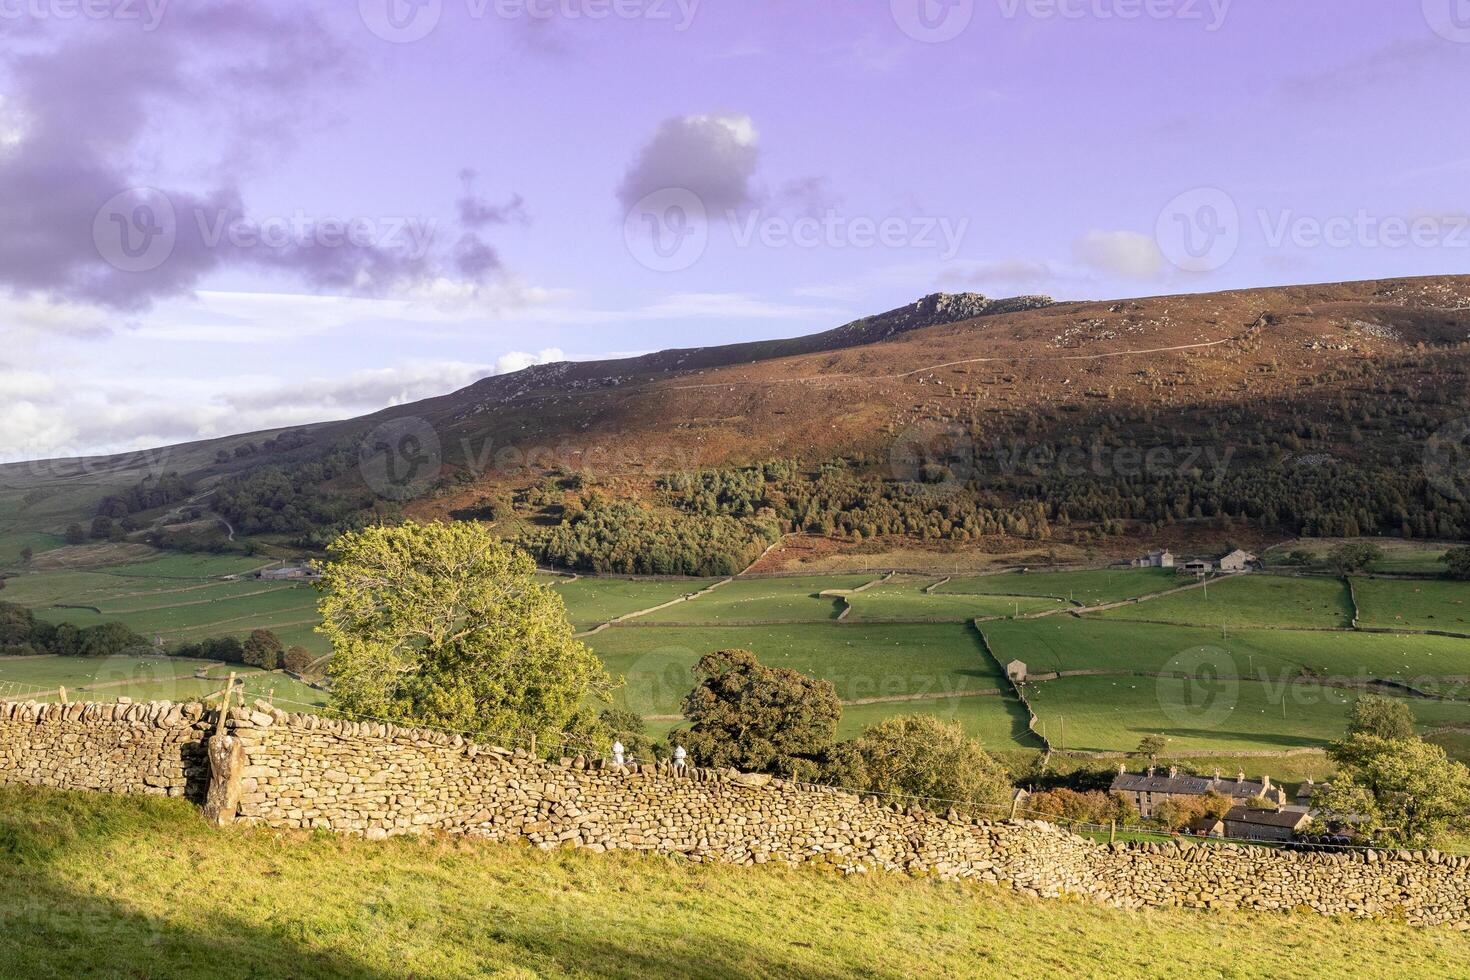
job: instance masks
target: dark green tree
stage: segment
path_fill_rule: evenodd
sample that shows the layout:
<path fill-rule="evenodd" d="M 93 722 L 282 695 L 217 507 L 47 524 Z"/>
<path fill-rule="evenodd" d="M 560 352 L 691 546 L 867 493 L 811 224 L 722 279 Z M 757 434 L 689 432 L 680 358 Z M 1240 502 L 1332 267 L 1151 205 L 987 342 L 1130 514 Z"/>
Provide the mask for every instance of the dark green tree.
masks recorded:
<path fill-rule="evenodd" d="M 842 707 L 831 681 L 813 679 L 789 669 L 763 666 L 750 650 L 730 649 L 704 655 L 693 670 L 699 683 L 683 701 L 682 710 L 692 727 L 670 738 L 682 738 L 695 764 L 738 769 L 809 780 L 817 778 L 823 761 L 833 748 Z"/>
<path fill-rule="evenodd" d="M 254 629 L 242 645 L 242 659 L 245 664 L 267 670 L 275 670 L 280 664 L 284 651 L 282 643 L 273 631 L 266 629 Z"/>

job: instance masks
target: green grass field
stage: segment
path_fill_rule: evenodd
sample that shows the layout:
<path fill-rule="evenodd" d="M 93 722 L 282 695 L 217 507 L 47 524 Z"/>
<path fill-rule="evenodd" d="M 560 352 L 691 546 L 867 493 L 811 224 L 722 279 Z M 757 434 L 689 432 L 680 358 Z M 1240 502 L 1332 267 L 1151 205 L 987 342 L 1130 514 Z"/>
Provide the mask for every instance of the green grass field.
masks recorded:
<path fill-rule="evenodd" d="M 1446 544 L 1393 538 L 1375 538 L 1370 541 L 1383 552 L 1383 557 L 1369 566 L 1369 571 L 1387 573 L 1427 573 L 1436 574 L 1444 571 L 1445 566 L 1437 560 L 1448 550 Z M 1360 541 L 1364 539 L 1333 539 L 1304 539 L 1271 548 L 1261 556 L 1268 566 L 1279 563 L 1292 551 L 1306 551 L 1318 561 L 1325 561 L 1326 554 L 1341 544 Z"/>
<path fill-rule="evenodd" d="M 1027 694 L 1048 737 L 1056 748 L 1101 751 L 1133 750 L 1146 734 L 1164 735 L 1172 751 L 1244 751 L 1322 746 L 1342 735 L 1355 692 L 1313 684 L 1287 685 L 1205 679 L 1112 677 L 1077 677 L 1027 685 Z M 1408 703 L 1422 727 L 1470 722 L 1470 705 L 1414 699 Z"/>
<path fill-rule="evenodd" d="M 941 593 L 992 595 L 1043 596 L 1065 599 L 1086 606 L 1104 604 L 1168 590 L 1185 584 L 1172 569 L 1111 569 L 1065 572 L 1028 572 L 954 578 L 935 591 Z"/>
<path fill-rule="evenodd" d="M 1199 588 L 1096 613 L 1101 618 L 1157 621 L 1202 626 L 1256 627 L 1289 626 L 1345 629 L 1351 626 L 1352 608 L 1346 584 L 1337 579 L 1252 575 L 1221 578 Z"/>
<path fill-rule="evenodd" d="M 1304 963 L 1318 976 L 1470 976 L 1470 945 L 1451 931 L 1296 915 L 1149 910 L 1122 912 L 1091 903 L 1032 900 L 999 888 L 880 874 L 844 877 L 815 868 L 733 867 L 622 853 L 598 855 L 451 839 L 367 841 L 344 837 L 239 829 L 212 831 L 191 805 L 177 800 L 0 788 L 0 963 L 15 977 L 298 978 L 624 977 L 628 978 L 845 977 L 1063 976 L 1089 978 L 1198 976 L 1248 979 L 1299 976 Z"/>
<path fill-rule="evenodd" d="M 1470 650 L 1465 641 L 1452 638 L 1416 635 L 1316 632 L 1175 626 L 1086 617 L 1057 616 L 1037 621 L 984 623 L 982 629 L 1000 660 L 1022 659 L 1033 672 L 1083 670 L 1139 671 L 1152 674 L 1188 666 L 1203 656 L 1233 675 L 1280 682 L 1308 670 L 1321 675 L 1360 679 L 1383 678 L 1435 688 L 1434 678 L 1470 676 Z"/>
<path fill-rule="evenodd" d="M 691 668 L 706 653 L 727 648 L 750 648 L 767 665 L 783 667 L 833 681 L 842 701 L 922 694 L 938 697 L 964 692 L 1000 689 L 1004 682 L 983 654 L 972 628 L 957 624 L 890 626 L 795 624 L 785 626 L 708 628 L 616 626 L 586 640 L 614 674 L 626 676 L 627 686 L 618 694 L 619 702 L 643 715 L 676 715 L 680 701 L 695 684 Z M 892 713 L 903 713 L 908 701 L 889 706 Z"/>
<path fill-rule="evenodd" d="M 789 577 L 758 579 L 736 579 L 698 598 L 639 618 L 644 621 L 689 624 L 796 622 L 835 620 L 841 611 L 841 603 L 834 597 L 820 597 L 822 591 L 852 589 L 874 580 L 871 575 L 838 575 L 814 577 Z"/>
<path fill-rule="evenodd" d="M 941 579 L 912 576 L 898 576 L 889 581 L 846 597 L 852 609 L 845 619 L 852 622 L 869 621 L 944 621 L 965 622 L 977 618 L 1012 615 L 1066 607 L 1062 600 L 1028 596 L 1011 597 L 975 594 L 925 593 L 924 589 Z"/>
<path fill-rule="evenodd" d="M 1030 743 L 1017 705 L 1000 696 L 955 697 L 1005 687 L 967 620 L 1060 608 L 1073 600 L 1092 605 L 1171 590 L 1181 582 L 1170 569 L 1122 569 L 961 577 L 925 593 L 938 577 L 902 574 L 858 593 L 849 591 L 875 580 L 866 574 L 737 579 L 706 594 L 592 636 L 587 642 L 628 685 L 617 698 L 664 731 L 693 683 L 691 668 L 704 653 L 731 646 L 753 649 L 764 662 L 832 680 L 845 702 L 923 695 L 924 699 L 847 705 L 843 734 L 894 714 L 925 713 L 953 718 L 998 752 L 1024 752 Z M 1148 678 L 1096 677 L 1036 684 L 1046 720 L 1076 708 L 1092 719 L 1076 731 L 1083 741 L 1132 748 L 1138 728 L 1159 729 L 1163 707 L 1128 693 L 1154 684 L 1153 674 L 1199 667 L 1249 678 L 1277 690 L 1301 675 L 1393 679 L 1426 690 L 1470 697 L 1470 685 L 1451 679 L 1470 676 L 1470 641 L 1441 637 L 1277 629 L 1282 626 L 1330 629 L 1348 626 L 1350 611 L 1345 588 L 1337 579 L 1251 575 L 1080 617 L 1062 614 L 1033 620 L 1000 619 L 982 625 L 998 658 L 1024 660 L 1032 671 L 1139 672 Z M 3 598 L 28 604 L 44 619 L 87 625 L 117 619 L 146 636 L 178 641 L 266 628 L 320 656 L 330 651 L 317 633 L 314 589 L 235 577 L 261 566 L 262 558 L 166 554 L 124 564 L 21 574 L 9 580 Z M 716 580 L 662 581 L 541 576 L 564 597 L 573 624 L 581 630 L 700 590 Z M 1470 587 L 1450 582 L 1360 580 L 1365 625 L 1454 629 Z M 1317 744 L 1341 731 L 1341 706 L 1323 702 L 1288 718 L 1244 707 L 1214 741 L 1220 752 Z M 127 674 L 127 666 L 104 666 L 126 684 L 105 690 L 135 698 L 199 696 L 209 684 L 186 675 Z M 0 661 L 0 681 L 50 690 L 63 683 L 72 691 L 100 681 L 86 664 L 25 667 Z M 320 704 L 321 693 L 274 675 L 278 697 Z M 1427 714 L 1458 724 L 1459 711 L 1422 701 Z M 1203 730 L 1190 736 L 1193 748 L 1211 749 L 1211 735 Z M 852 606 L 844 622 L 835 621 L 846 603 Z"/>
<path fill-rule="evenodd" d="M 923 714 L 933 716 L 950 723 L 958 723 L 966 733 L 981 743 L 987 750 L 998 753 L 1012 752 L 1024 747 L 1039 748 L 1040 744 L 1027 730 L 1025 708 L 1012 696 L 995 695 L 936 699 L 908 702 L 845 705 L 838 732 L 839 738 L 855 737 L 865 728 L 895 715 Z"/>
<path fill-rule="evenodd" d="M 1416 581 L 1358 578 L 1353 583 L 1359 607 L 1360 624 L 1364 626 L 1440 630 L 1470 634 L 1470 582 L 1439 580 Z"/>
<path fill-rule="evenodd" d="M 71 701 L 109 701 L 126 696 L 136 701 L 153 700 L 183 701 L 203 698 L 222 688 L 229 673 L 236 673 L 252 699 L 272 694 L 316 707 L 325 703 L 324 694 L 281 673 L 266 673 L 250 667 L 183 658 L 118 656 L 105 658 L 49 657 L 0 658 L 0 697 L 54 701 L 59 688 L 64 686 Z M 206 670 L 208 679 L 197 679 L 196 672 Z"/>
<path fill-rule="evenodd" d="M 659 605 L 699 591 L 719 579 L 667 581 L 644 581 L 589 577 L 574 580 L 554 579 L 552 583 L 567 605 L 569 620 L 578 628 L 585 629 L 627 614 Z"/>

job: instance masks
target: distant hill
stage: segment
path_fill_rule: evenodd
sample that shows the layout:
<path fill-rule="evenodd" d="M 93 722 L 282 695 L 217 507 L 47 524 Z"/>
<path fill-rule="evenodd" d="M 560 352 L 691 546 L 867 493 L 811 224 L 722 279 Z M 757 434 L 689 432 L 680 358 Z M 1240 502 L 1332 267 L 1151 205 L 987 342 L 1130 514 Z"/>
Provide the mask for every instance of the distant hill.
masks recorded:
<path fill-rule="evenodd" d="M 1421 530 L 1444 538 L 1470 534 L 1470 517 L 1452 505 L 1467 478 L 1455 456 L 1424 458 L 1453 449 L 1455 420 L 1469 417 L 1470 276 L 1343 283 L 1090 303 L 940 294 L 806 338 L 665 351 L 628 359 L 543 365 L 487 379 L 442 396 L 349 420 L 171 447 L 165 461 L 199 493 L 245 479 L 267 467 L 374 508 L 436 516 L 473 510 L 498 494 L 522 493 L 545 478 L 581 473 L 612 496 L 647 496 L 657 474 L 794 458 L 808 469 L 836 460 L 876 478 L 914 481 L 928 462 L 951 471 L 944 482 L 1054 503 L 1070 470 L 1056 458 L 1075 447 L 1087 499 L 1145 497 L 1152 473 L 1132 455 L 1150 451 L 1183 467 L 1212 453 L 1231 477 L 1269 466 L 1289 482 L 1325 466 L 1394 474 L 1393 499 L 1364 500 L 1362 516 L 1328 520 L 1374 534 Z M 133 457 L 0 466 L 0 500 L 11 530 L 59 530 L 107 495 L 137 482 L 157 458 Z M 383 504 L 380 484 L 398 476 L 356 466 L 364 438 L 373 433 L 383 451 L 409 450 L 438 468 Z M 1084 505 L 1065 515 L 1070 522 L 1120 520 L 1158 525 L 1165 508 L 1146 502 Z M 1193 494 L 1176 520 L 1234 515 L 1270 526 L 1270 507 L 1206 498 Z M 559 520 L 556 501 L 544 500 L 518 514 L 541 522 Z M 1298 512 L 1275 515 L 1284 534 L 1301 533 L 1305 517 Z"/>

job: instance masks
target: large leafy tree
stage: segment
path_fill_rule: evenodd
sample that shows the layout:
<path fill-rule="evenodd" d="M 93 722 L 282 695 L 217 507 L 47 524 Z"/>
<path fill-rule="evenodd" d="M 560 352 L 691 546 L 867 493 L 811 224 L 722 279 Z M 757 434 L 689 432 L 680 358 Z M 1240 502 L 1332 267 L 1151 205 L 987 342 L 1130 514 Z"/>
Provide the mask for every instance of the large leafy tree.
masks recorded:
<path fill-rule="evenodd" d="M 753 652 L 733 648 L 704 655 L 694 669 L 699 683 L 683 701 L 682 710 L 693 726 L 686 732 L 677 732 L 671 738 L 682 740 L 698 765 L 724 766 L 803 779 L 815 779 L 827 754 L 832 750 L 842 707 L 831 681 L 813 679 L 795 671 L 761 665 Z"/>
<path fill-rule="evenodd" d="M 1401 701 L 1376 695 L 1364 695 L 1355 702 L 1350 712 L 1348 730 L 1349 735 L 1372 735 L 1382 739 L 1393 740 L 1410 739 L 1416 737 L 1414 716 L 1408 706 Z"/>
<path fill-rule="evenodd" d="M 995 815 L 994 808 L 1008 802 L 1012 789 L 1005 770 L 974 740 L 968 737 L 959 723 L 951 723 L 930 715 L 909 715 L 889 718 L 865 729 L 855 743 L 862 760 L 866 790 L 925 798 L 918 802 L 930 809 L 945 810 L 954 804 L 959 810 Z"/>
<path fill-rule="evenodd" d="M 1433 847 L 1449 833 L 1470 828 L 1470 769 L 1449 759 L 1443 748 L 1418 738 L 1387 739 L 1371 734 L 1350 734 L 1343 742 L 1335 743 L 1328 751 L 1339 767 L 1330 784 L 1318 792 L 1313 801 L 1328 813 L 1359 815 L 1366 820 L 1365 829 L 1377 843 L 1390 846 Z"/>
<path fill-rule="evenodd" d="M 320 581 L 322 631 L 331 641 L 332 706 L 346 715 L 432 725 L 508 739 L 539 736 L 547 745 L 569 730 L 587 725 L 584 707 L 589 698 L 607 695 L 613 685 L 593 652 L 575 639 L 560 595 L 535 579 L 531 557 L 494 538 L 482 524 L 408 522 L 394 526 L 376 526 L 344 534 L 335 544 Z"/>

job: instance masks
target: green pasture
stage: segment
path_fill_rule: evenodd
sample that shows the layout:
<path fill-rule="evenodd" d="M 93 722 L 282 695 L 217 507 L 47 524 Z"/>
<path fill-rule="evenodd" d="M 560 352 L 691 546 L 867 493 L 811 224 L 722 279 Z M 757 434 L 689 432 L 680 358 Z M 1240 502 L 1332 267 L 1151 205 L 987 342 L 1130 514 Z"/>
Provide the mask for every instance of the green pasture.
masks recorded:
<path fill-rule="evenodd" d="M 873 621 L 942 621 L 965 622 L 977 618 L 1013 615 L 1065 607 L 1064 601 L 1043 597 L 1025 596 L 1011 597 L 975 594 L 927 593 L 923 590 L 941 579 L 915 577 L 896 577 L 884 583 L 845 597 L 852 610 L 845 618 L 850 622 Z"/>
<path fill-rule="evenodd" d="M 1247 574 L 1216 579 L 1201 587 L 1093 614 L 1108 619 L 1144 620 L 1203 626 L 1256 627 L 1285 626 L 1346 629 L 1351 626 L 1352 606 L 1346 584 L 1337 579 L 1273 576 Z"/>
<path fill-rule="evenodd" d="M 1133 671 L 1154 674 L 1168 670 L 1188 672 L 1203 664 L 1232 675 L 1277 681 L 1306 673 L 1350 679 L 1386 678 L 1430 689 L 1441 687 L 1440 679 L 1470 676 L 1470 646 L 1460 639 L 1408 634 L 1384 634 L 1191 627 L 1059 616 L 1041 620 L 984 623 L 981 628 L 1001 662 L 1020 658 L 1032 672 L 1084 670 Z"/>
<path fill-rule="evenodd" d="M 835 575 L 827 576 L 736 579 L 697 598 L 639 618 L 639 621 L 692 624 L 811 622 L 836 619 L 841 610 L 841 603 L 836 597 L 821 597 L 818 593 L 831 590 L 850 590 L 873 580 L 873 575 Z"/>
<path fill-rule="evenodd" d="M 699 591 L 719 579 L 697 579 L 672 581 L 632 580 L 608 578 L 584 577 L 573 580 L 558 577 L 550 582 L 566 603 L 569 619 L 577 628 L 586 628 L 604 623 L 627 614 L 659 605 Z"/>
<path fill-rule="evenodd" d="M 1087 606 L 1104 604 L 1168 590 L 1188 583 L 1170 569 L 1148 568 L 1144 569 L 1107 569 L 1061 572 L 1010 572 L 992 575 L 957 577 L 936 589 L 937 593 L 994 595 L 1043 596 L 1063 599 Z"/>
<path fill-rule="evenodd" d="M 163 656 L 86 658 L 49 656 L 41 657 L 0 658 L 0 697 L 35 698 L 39 700 L 55 700 L 57 688 L 65 687 L 70 701 L 94 700 L 112 701 L 125 696 L 137 701 L 154 700 L 183 701 L 202 698 L 221 689 L 231 671 L 243 681 L 251 699 L 275 692 L 277 696 L 317 706 L 325 704 L 325 694 L 280 673 L 268 673 L 242 665 Z M 208 675 L 203 680 L 195 676 L 202 670 Z"/>
<path fill-rule="evenodd" d="M 25 567 L 22 561 L 22 553 L 28 546 L 35 556 L 64 546 L 65 540 L 61 535 L 47 532 L 28 530 L 0 530 L 0 569 L 20 569 Z"/>
<path fill-rule="evenodd" d="M 740 648 L 753 650 L 764 664 L 792 669 L 833 682 L 842 701 L 921 694 L 939 696 L 1001 688 L 1004 682 L 984 656 L 972 628 L 963 625 L 931 624 L 902 626 L 797 624 L 770 627 L 704 628 L 616 626 L 585 640 L 607 665 L 611 674 L 624 676 L 628 684 L 616 694 L 619 703 L 643 715 L 678 714 L 680 702 L 694 684 L 692 668 L 702 655 L 721 649 Z M 903 702 L 886 705 L 889 714 L 903 712 Z"/>
<path fill-rule="evenodd" d="M 1342 735 L 1355 692 L 1312 683 L 1281 684 L 1197 678 L 1077 677 L 1025 685 L 1027 696 L 1038 715 L 1039 725 L 1057 749 L 1108 751 L 1133 750 L 1145 735 L 1163 735 L 1170 751 L 1242 751 L 1323 746 Z M 1470 704 L 1411 699 L 1407 703 L 1423 727 L 1470 721 Z"/>
<path fill-rule="evenodd" d="M 1443 580 L 1404 580 L 1355 578 L 1353 583 L 1360 614 L 1359 622 L 1361 626 L 1440 630 L 1470 634 L 1470 582 Z M 1470 673 L 1470 659 L 1467 659 L 1466 673 Z"/>
<path fill-rule="evenodd" d="M 1347 539 L 1328 538 L 1324 539 L 1304 539 L 1273 547 L 1261 556 L 1267 565 L 1280 564 L 1292 551 L 1304 551 L 1312 555 L 1315 561 L 1325 563 L 1327 554 L 1334 548 L 1346 543 L 1370 543 L 1383 551 L 1383 557 L 1369 566 L 1368 571 L 1386 573 L 1441 573 L 1445 567 L 1438 559 L 1447 551 L 1448 546 L 1442 543 L 1393 538 Z"/>
<path fill-rule="evenodd" d="M 990 750 L 1005 752 L 1031 747 L 1039 747 L 1039 742 L 1026 730 L 1026 715 L 1024 707 L 1011 696 L 972 696 L 904 702 L 887 702 L 844 706 L 838 733 L 840 738 L 856 737 L 864 729 L 891 717 L 902 715 L 930 715 L 949 723 L 958 723 L 966 733 Z"/>
<path fill-rule="evenodd" d="M 306 586 L 266 587 L 235 599 L 201 600 L 182 598 L 174 604 L 152 604 L 134 610 L 99 613 L 90 609 L 43 607 L 33 609 L 37 617 L 52 622 L 69 622 L 81 627 L 109 621 L 118 621 L 147 637 L 157 632 L 169 639 L 184 639 L 229 634 L 316 618 L 317 592 Z"/>

